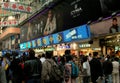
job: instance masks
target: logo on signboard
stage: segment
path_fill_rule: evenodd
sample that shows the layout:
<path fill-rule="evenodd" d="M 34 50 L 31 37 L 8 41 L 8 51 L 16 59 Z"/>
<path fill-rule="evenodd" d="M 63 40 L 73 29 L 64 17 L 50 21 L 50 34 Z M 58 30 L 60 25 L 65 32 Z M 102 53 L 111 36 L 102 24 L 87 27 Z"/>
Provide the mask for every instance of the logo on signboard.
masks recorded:
<path fill-rule="evenodd" d="M 70 38 L 77 33 L 75 29 L 73 29 L 73 30 L 69 32 L 66 36 L 66 39 L 69 39 Z"/>
<path fill-rule="evenodd" d="M 74 6 L 74 8 L 71 12 L 71 16 L 74 17 L 75 17 L 79 16 L 82 11 L 83 11 L 82 7 L 79 7 L 78 4 L 80 1 L 81 0 L 75 0 L 77 1 L 73 1 L 71 4 L 71 6 Z"/>

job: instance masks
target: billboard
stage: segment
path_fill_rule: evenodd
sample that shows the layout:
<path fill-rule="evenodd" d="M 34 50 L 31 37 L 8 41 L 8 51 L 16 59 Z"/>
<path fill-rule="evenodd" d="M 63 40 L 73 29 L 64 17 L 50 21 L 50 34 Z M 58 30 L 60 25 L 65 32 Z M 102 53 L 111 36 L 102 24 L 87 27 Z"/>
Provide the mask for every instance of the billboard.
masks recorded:
<path fill-rule="evenodd" d="M 107 35 L 118 33 L 120 32 L 120 16 L 116 16 L 118 17 L 114 17 L 100 22 L 93 24 L 90 25 L 90 29 L 92 37 L 95 37 Z"/>
<path fill-rule="evenodd" d="M 44 46 L 46 46 L 50 45 L 63 43 L 67 42 L 71 42 L 76 40 L 80 40 L 87 39 L 91 37 L 90 31 L 90 27 L 86 25 L 81 25 L 83 26 L 80 26 L 70 29 L 57 33 L 42 37 L 38 38 L 37 39 L 26 42 L 20 44 L 20 49 L 22 50 L 30 48 L 30 47 L 33 48 Z"/>
<path fill-rule="evenodd" d="M 113 12 L 119 10 L 119 7 L 120 5 L 111 8 L 117 8 L 115 9 L 107 8 L 107 11 L 106 9 L 107 5 L 106 4 L 107 3 L 106 0 L 65 0 L 58 3 L 58 4 L 52 7 L 48 8 L 47 8 L 41 12 L 37 15 L 35 16 L 28 22 L 22 25 L 21 30 L 21 42 L 25 42 L 30 40 L 44 36 L 46 36 L 55 33 L 72 28 L 85 24 L 89 21 L 91 20 L 93 21 L 97 19 L 102 16 L 105 16 L 112 13 Z M 117 5 L 117 4 L 120 0 L 113 0 L 109 0 L 108 4 L 112 6 Z M 113 3 L 111 4 L 110 1 L 113 1 L 115 3 Z M 104 6 L 106 5 L 106 7 Z"/>
<path fill-rule="evenodd" d="M 84 1 L 78 0 L 64 0 L 66 1 L 62 1 L 57 5 L 53 7 L 46 9 L 34 17 L 28 22 L 23 25 L 22 24 L 21 31 L 21 42 L 29 41 L 30 40 L 40 37 L 48 35 L 65 30 L 76 27 L 77 26 L 84 24 L 86 24 L 86 23 L 88 20 L 97 18 L 102 15 L 101 14 L 100 4 L 99 0 L 94 0 L 88 1 L 90 0 L 82 0 Z M 92 3 L 92 1 L 93 1 L 94 2 L 96 3 Z"/>

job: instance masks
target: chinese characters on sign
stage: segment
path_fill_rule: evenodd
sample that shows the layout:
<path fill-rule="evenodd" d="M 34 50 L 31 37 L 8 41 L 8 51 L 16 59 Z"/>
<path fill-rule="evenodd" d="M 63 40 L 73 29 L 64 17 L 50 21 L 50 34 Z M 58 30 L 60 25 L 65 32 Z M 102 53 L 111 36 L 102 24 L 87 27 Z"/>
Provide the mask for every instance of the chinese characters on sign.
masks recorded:
<path fill-rule="evenodd" d="M 19 3 L 5 2 L 2 4 L 2 9 L 7 10 L 18 12 L 28 13 L 32 13 L 32 8 L 30 6 L 21 4 Z"/>
<path fill-rule="evenodd" d="M 17 26 L 18 25 L 18 21 L 3 21 L 5 22 L 0 22 L 0 27 L 9 26 Z"/>

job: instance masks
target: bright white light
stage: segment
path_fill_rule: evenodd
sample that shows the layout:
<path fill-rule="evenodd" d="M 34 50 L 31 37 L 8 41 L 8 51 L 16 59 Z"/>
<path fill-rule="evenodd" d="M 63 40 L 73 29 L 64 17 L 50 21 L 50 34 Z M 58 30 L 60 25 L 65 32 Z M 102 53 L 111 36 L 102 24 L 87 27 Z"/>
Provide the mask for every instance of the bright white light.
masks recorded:
<path fill-rule="evenodd" d="M 10 2 L 15 2 L 15 0 L 10 0 Z"/>
<path fill-rule="evenodd" d="M 8 20 L 15 20 L 15 17 L 11 16 L 10 17 L 9 15 Z"/>

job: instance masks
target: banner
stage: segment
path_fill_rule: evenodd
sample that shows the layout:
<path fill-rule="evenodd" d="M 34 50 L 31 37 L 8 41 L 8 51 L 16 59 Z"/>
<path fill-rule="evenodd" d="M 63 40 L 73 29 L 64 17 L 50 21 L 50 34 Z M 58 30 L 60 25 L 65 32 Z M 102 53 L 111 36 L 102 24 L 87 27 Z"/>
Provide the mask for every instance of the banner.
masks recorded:
<path fill-rule="evenodd" d="M 112 19 L 112 17 L 109 19 L 99 22 L 92 24 L 90 26 L 91 33 L 92 37 L 97 37 L 102 36 L 115 34 L 120 33 L 120 16 L 118 16 L 114 17 Z"/>
<path fill-rule="evenodd" d="M 18 21 L 3 21 L 5 22 L 0 22 L 0 27 L 11 26 L 17 26 L 18 25 Z"/>
<path fill-rule="evenodd" d="M 44 10 L 40 13 L 34 17 L 28 22 L 23 25 L 22 24 L 21 31 L 21 42 L 29 41 L 30 40 L 44 36 L 45 36 L 55 33 L 65 30 L 75 27 L 85 24 L 86 24 L 87 21 L 90 20 L 97 18 L 100 16 L 101 16 L 101 11 L 100 4 L 99 0 L 91 0 L 95 2 L 93 6 L 93 3 L 89 0 L 82 0 L 84 1 L 78 0 L 66 0 L 64 1 L 63 1 L 57 5 L 55 6 Z M 65 4 L 64 6 L 62 5 Z"/>
<path fill-rule="evenodd" d="M 65 0 L 63 1 L 62 1 L 58 4 L 50 8 L 47 8 L 32 18 L 21 27 L 21 42 L 25 42 L 31 40 L 44 36 L 45 36 L 59 32 L 75 27 L 82 25 L 87 24 L 88 21 L 93 21 L 91 22 L 98 20 L 98 18 L 103 16 L 103 17 L 107 15 L 107 17 L 113 12 L 118 10 L 120 10 L 119 7 L 120 5 L 116 6 L 112 7 L 115 8 L 117 9 L 108 9 L 109 11 L 104 11 L 104 12 L 102 11 L 106 9 L 104 8 L 102 8 L 105 0 L 103 2 L 100 0 Z M 108 2 L 109 5 L 113 6 L 113 5 Z M 117 4 L 115 1 L 114 5 Z M 115 0 L 119 2 L 120 0 Z M 114 0 L 110 0 L 113 1 L 114 3 Z M 113 11 L 112 12 L 108 12 L 111 11 Z"/>
<path fill-rule="evenodd" d="M 90 32 L 90 27 L 86 25 L 81 25 L 83 26 L 80 26 L 67 30 L 57 33 L 42 37 L 36 39 L 26 42 L 20 44 L 20 49 L 23 50 L 31 48 L 33 48 L 45 46 L 57 44 L 70 42 L 74 41 L 87 39 L 91 37 Z"/>
<path fill-rule="evenodd" d="M 7 2 L 3 2 L 2 5 L 1 9 L 2 7 L 2 9 L 16 12 L 28 13 L 32 13 L 32 7 L 30 7 L 30 6 L 19 3 Z"/>

